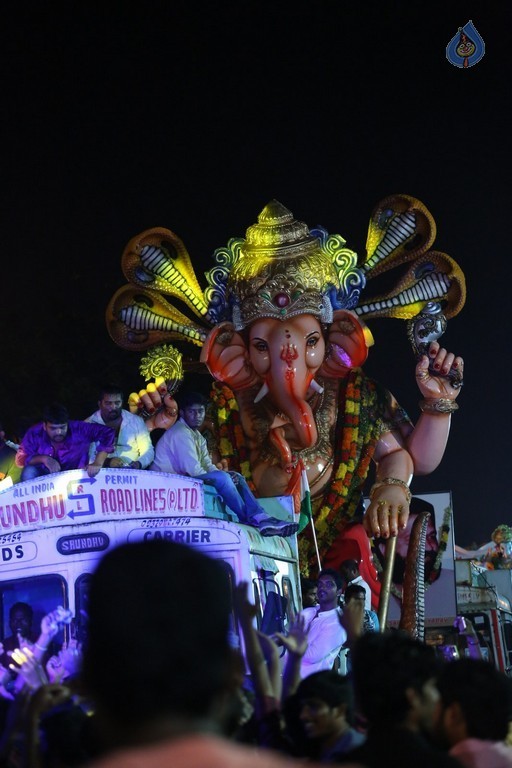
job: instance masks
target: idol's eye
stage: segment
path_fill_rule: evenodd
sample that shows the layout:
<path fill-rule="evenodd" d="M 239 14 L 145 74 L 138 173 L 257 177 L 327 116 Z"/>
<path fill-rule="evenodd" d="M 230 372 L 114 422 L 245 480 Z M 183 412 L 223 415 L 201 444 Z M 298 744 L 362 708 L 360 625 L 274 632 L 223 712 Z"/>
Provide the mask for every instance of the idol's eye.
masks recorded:
<path fill-rule="evenodd" d="M 318 344 L 319 340 L 319 335 L 316 335 L 309 337 L 306 342 L 306 346 L 313 348 Z"/>
<path fill-rule="evenodd" d="M 261 339 L 255 339 L 253 342 L 253 347 L 259 352 L 263 352 L 268 351 L 268 346 L 267 342 Z"/>

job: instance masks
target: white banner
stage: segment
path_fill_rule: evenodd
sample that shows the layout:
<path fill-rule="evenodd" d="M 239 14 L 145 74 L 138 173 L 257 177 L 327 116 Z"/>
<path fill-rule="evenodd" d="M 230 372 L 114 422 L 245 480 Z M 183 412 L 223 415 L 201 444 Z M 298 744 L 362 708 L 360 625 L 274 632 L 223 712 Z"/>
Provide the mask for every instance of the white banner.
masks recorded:
<path fill-rule="evenodd" d="M 128 469 L 102 469 L 96 477 L 90 479 L 84 470 L 74 470 L 51 474 L 37 479 L 16 484 L 0 492 L 0 533 L 41 528 L 58 525 L 99 522 L 106 519 L 129 519 L 142 517 L 181 516 L 204 516 L 204 497 L 201 480 L 163 473 Z"/>

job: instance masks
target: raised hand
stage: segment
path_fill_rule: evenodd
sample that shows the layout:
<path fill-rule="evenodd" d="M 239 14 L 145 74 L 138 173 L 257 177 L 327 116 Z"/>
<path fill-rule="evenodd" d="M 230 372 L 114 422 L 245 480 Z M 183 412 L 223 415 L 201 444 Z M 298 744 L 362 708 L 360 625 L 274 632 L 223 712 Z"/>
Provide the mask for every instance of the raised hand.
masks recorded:
<path fill-rule="evenodd" d="M 249 601 L 248 594 L 248 581 L 240 581 L 235 587 L 233 591 L 233 602 L 236 614 L 242 626 L 246 626 L 252 623 L 252 621 L 257 614 L 256 606 Z"/>
<path fill-rule="evenodd" d="M 137 393 L 131 393 L 128 399 L 129 408 L 131 412 L 141 416 L 144 420 L 149 430 L 157 428 L 169 429 L 175 423 L 178 417 L 178 407 L 176 401 L 169 392 L 166 381 L 163 377 L 157 377 L 154 382 L 148 382 L 146 389 L 141 390 Z"/>
<path fill-rule="evenodd" d="M 429 344 L 428 354 L 423 354 L 416 366 L 416 378 L 420 391 L 425 398 L 445 398 L 453 400 L 458 396 L 462 384 L 464 367 L 464 362 L 462 358 L 447 350 L 434 341 Z"/>
<path fill-rule="evenodd" d="M 16 663 L 9 665 L 10 670 L 23 678 L 24 682 L 28 685 L 30 689 L 35 690 L 49 681 L 48 680 L 45 671 L 39 661 L 28 647 L 15 649 L 12 654 L 12 660 Z"/>
<path fill-rule="evenodd" d="M 307 634 L 305 628 L 305 618 L 300 614 L 293 619 L 289 626 L 289 630 L 287 634 L 281 633 L 275 633 L 275 637 L 288 652 L 296 656 L 301 657 L 305 654 L 308 644 Z"/>

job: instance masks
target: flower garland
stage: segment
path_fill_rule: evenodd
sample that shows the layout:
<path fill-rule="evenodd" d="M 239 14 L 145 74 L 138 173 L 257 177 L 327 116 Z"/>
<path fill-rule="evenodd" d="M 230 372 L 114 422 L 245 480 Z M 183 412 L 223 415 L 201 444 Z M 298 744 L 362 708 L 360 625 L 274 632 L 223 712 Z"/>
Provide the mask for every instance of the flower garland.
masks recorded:
<path fill-rule="evenodd" d="M 368 473 L 370 464 L 381 429 L 381 419 L 384 413 L 385 397 L 384 392 L 377 383 L 365 376 L 361 369 L 354 369 L 340 382 L 339 407 L 334 444 L 333 479 L 326 492 L 314 506 L 315 529 L 319 550 L 325 553 L 340 533 L 353 518 L 360 499 L 360 490 Z M 316 554 L 311 547 L 309 529 L 304 530 L 305 535 L 299 541 L 299 554 L 302 568 L 316 568 Z"/>
<path fill-rule="evenodd" d="M 333 479 L 323 496 L 314 503 L 316 537 L 320 551 L 325 552 L 353 517 L 360 500 L 360 491 L 367 476 L 377 441 L 380 436 L 388 394 L 379 384 L 365 375 L 361 369 L 354 369 L 340 382 L 338 415 L 334 442 Z M 214 382 L 211 395 L 217 431 L 217 447 L 222 457 L 228 459 L 230 467 L 241 472 L 253 490 L 249 454 L 245 442 L 238 404 L 234 393 L 228 386 Z M 307 527 L 299 540 L 299 556 L 302 568 L 316 567 L 316 555 Z"/>
<path fill-rule="evenodd" d="M 443 520 L 438 532 L 439 547 L 432 570 L 429 576 L 429 582 L 426 586 L 426 588 L 436 581 L 440 574 L 442 567 L 442 560 L 447 548 L 448 541 L 450 532 L 450 528 L 452 513 L 451 507 L 446 507 L 444 511 Z"/>
<path fill-rule="evenodd" d="M 215 407 L 213 415 L 215 417 L 216 431 L 216 446 L 222 457 L 228 460 L 230 469 L 240 472 L 246 479 L 250 487 L 254 492 L 254 485 L 252 481 L 248 450 L 245 443 L 245 439 L 241 423 L 239 407 L 233 391 L 226 385 L 213 382 L 210 399 Z"/>

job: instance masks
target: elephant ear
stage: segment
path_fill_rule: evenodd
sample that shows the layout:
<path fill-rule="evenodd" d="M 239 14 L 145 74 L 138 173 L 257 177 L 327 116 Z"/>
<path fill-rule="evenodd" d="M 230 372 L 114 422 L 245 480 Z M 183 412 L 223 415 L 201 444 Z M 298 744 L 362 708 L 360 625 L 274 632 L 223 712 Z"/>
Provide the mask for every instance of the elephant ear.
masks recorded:
<path fill-rule="evenodd" d="M 215 326 L 204 341 L 200 356 L 201 362 L 205 363 L 213 377 L 222 382 L 228 384 L 234 391 L 248 388 L 261 383 L 261 379 L 253 369 L 245 343 L 241 335 L 235 331 L 234 326 L 231 322 L 224 322 Z"/>
<path fill-rule="evenodd" d="M 368 354 L 368 349 L 373 343 L 373 338 L 369 329 L 353 312 L 346 310 L 338 310 L 334 312 L 327 339 L 328 344 L 325 358 L 318 374 L 330 378 L 340 378 L 346 375 L 348 369 L 359 367 L 366 361 Z"/>

